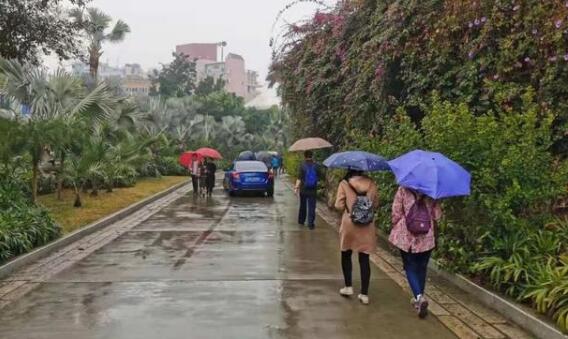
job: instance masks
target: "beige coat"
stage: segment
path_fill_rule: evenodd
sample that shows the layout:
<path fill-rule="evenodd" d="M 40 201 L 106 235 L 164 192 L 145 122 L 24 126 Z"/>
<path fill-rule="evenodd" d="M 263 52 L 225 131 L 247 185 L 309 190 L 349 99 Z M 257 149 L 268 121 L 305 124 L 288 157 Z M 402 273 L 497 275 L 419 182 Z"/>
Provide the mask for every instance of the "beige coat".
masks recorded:
<path fill-rule="evenodd" d="M 376 248 L 376 231 L 374 222 L 367 226 L 356 225 L 352 223 L 347 207 L 351 208 L 355 201 L 357 196 L 351 187 L 343 179 L 339 184 L 335 206 L 339 210 L 343 212 L 340 229 L 340 243 L 341 251 L 351 250 L 369 254 L 373 252 Z M 378 198 L 377 187 L 373 180 L 367 177 L 359 176 L 355 176 L 350 179 L 351 185 L 358 191 L 362 193 L 367 191 L 367 195 L 371 200 L 376 209 L 379 202 Z"/>

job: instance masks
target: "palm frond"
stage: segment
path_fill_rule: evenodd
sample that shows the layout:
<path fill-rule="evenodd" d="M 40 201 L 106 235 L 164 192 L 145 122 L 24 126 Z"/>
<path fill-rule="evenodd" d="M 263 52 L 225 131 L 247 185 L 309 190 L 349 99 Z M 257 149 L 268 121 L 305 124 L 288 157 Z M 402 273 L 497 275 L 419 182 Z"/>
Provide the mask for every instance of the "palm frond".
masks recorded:
<path fill-rule="evenodd" d="M 118 20 L 112 30 L 106 37 L 110 42 L 119 42 L 125 39 L 126 34 L 130 32 L 130 27 L 124 21 L 120 20 Z"/>

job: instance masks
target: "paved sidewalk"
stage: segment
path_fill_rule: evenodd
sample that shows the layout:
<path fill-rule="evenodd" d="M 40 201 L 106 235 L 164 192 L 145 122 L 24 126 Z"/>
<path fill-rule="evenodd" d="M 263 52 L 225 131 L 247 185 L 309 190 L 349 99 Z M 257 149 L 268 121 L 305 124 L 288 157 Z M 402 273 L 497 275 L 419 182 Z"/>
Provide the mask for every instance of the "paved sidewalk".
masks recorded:
<path fill-rule="evenodd" d="M 440 279 L 429 277 L 426 290 L 430 303 L 430 312 L 436 317 L 459 338 L 483 338 L 492 339 L 501 338 L 524 339 L 533 337 L 495 312 L 475 301 L 472 296 L 452 286 Z M 411 298 L 412 294 L 409 288 L 400 258 L 387 249 L 379 247 L 371 257 L 371 261 L 388 276 Z M 318 215 L 329 224 L 338 227 L 340 220 L 338 214 L 320 202 L 318 206 Z"/>
<path fill-rule="evenodd" d="M 409 298 L 387 274 L 378 269 L 373 269 L 370 293 L 371 305 L 361 305 L 356 298 L 343 298 L 337 293 L 343 282 L 341 273 L 338 237 L 334 229 L 318 218 L 315 232 L 296 224 L 297 198 L 279 181 L 274 199 L 255 197 L 229 198 L 218 189 L 211 200 L 195 199 L 185 188 L 161 199 L 148 207 L 65 249 L 28 267 L 17 274 L 2 282 L 1 293 L 4 307 L 0 311 L 0 339 L 33 339 L 118 338 L 122 339 L 227 338 L 417 338 L 456 338 L 435 316 L 419 321 L 409 304 Z M 357 263 L 354 259 L 354 286 L 359 287 Z"/>

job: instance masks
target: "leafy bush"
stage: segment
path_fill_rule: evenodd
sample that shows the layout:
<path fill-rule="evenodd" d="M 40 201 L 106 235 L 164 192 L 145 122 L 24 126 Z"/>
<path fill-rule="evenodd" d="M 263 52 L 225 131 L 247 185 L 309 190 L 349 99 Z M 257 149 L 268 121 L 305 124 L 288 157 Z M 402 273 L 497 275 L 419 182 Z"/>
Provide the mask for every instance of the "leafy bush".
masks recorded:
<path fill-rule="evenodd" d="M 158 169 L 162 175 L 169 176 L 181 176 L 188 175 L 188 170 L 179 164 L 177 157 L 163 157 L 158 160 Z"/>
<path fill-rule="evenodd" d="M 34 248 L 45 244 L 60 236 L 61 230 L 48 215 L 45 210 L 30 203 L 24 196 L 20 190 L 19 186 L 8 182 L 0 182 L 0 262 L 4 262 L 14 257 L 27 252 Z"/>

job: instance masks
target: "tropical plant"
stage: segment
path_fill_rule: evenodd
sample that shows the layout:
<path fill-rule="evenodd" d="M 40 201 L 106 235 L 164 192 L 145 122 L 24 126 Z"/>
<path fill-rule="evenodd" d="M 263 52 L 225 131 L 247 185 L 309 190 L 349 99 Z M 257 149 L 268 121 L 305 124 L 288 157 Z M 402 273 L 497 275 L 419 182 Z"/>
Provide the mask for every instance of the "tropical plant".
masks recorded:
<path fill-rule="evenodd" d="M 56 238 L 61 234 L 61 230 L 48 215 L 45 210 L 30 203 L 20 186 L 10 181 L 0 179 L 0 263 L 4 262 L 16 256 L 24 253 L 38 246 L 43 245 Z"/>
<path fill-rule="evenodd" d="M 0 71 L 8 79 L 0 89 L 0 93 L 12 99 L 18 104 L 13 107 L 17 109 L 11 112 L 15 120 L 20 122 L 23 133 L 23 141 L 30 156 L 32 168 L 32 201 L 37 201 L 37 185 L 40 172 L 40 163 L 52 149 L 57 149 L 66 143 L 66 127 L 83 119 L 93 122 L 100 122 L 106 119 L 116 104 L 116 99 L 110 92 L 105 84 L 101 83 L 89 91 L 83 86 L 80 80 L 60 70 L 50 76 L 44 71 L 19 62 L 0 59 Z"/>
<path fill-rule="evenodd" d="M 98 74 L 99 60 L 103 53 L 102 47 L 105 42 L 117 43 L 123 41 L 130 30 L 129 26 L 122 20 L 118 20 L 111 29 L 112 18 L 100 10 L 92 7 L 85 10 L 76 8 L 70 11 L 70 15 L 83 31 L 89 44 L 88 49 L 90 74 L 95 80 Z"/>

